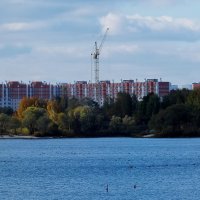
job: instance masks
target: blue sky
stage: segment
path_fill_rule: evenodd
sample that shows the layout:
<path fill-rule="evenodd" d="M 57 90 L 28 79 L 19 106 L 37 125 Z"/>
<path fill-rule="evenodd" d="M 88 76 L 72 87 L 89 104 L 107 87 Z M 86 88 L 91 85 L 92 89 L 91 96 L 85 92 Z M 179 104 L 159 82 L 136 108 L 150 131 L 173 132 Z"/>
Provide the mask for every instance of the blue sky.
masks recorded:
<path fill-rule="evenodd" d="M 31 81 L 41 80 L 54 83 L 59 82 L 71 82 L 81 80 L 90 80 L 90 76 L 91 60 L 90 55 L 93 50 L 95 40 L 99 43 L 107 27 L 111 28 L 103 47 L 100 57 L 100 80 L 106 80 L 137 79 L 142 81 L 146 78 L 161 78 L 174 84 L 187 84 L 200 81 L 200 1 L 196 0 L 104 0 L 99 1 L 91 0 L 1 0 L 0 5 L 0 59 L 1 81 L 17 80 L 26 82 Z"/>

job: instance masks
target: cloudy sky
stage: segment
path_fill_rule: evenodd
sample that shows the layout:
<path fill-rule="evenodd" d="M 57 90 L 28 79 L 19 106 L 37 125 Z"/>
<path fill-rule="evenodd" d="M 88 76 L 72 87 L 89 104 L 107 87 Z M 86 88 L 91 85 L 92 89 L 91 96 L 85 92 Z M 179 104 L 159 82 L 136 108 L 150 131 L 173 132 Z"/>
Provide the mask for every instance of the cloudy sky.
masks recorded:
<path fill-rule="evenodd" d="M 55 83 L 58 82 L 71 82 L 81 80 L 90 80 L 91 76 L 91 54 L 94 49 L 94 41 L 100 43 L 103 35 L 108 26 L 110 29 L 108 35 L 101 52 L 100 59 L 100 80 L 106 80 L 137 79 L 142 81 L 146 78 L 161 78 L 174 84 L 187 84 L 200 81 L 200 0 L 83 0 L 0 0 L 0 81 L 11 80 L 26 81 L 41 80 Z"/>

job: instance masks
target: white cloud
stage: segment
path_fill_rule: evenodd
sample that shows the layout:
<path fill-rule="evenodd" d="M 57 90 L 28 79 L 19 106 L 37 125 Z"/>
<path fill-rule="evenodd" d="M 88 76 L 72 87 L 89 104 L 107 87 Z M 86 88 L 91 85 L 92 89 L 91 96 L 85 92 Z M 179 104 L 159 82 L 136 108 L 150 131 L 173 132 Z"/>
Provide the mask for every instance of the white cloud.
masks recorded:
<path fill-rule="evenodd" d="M 17 4 L 23 4 L 27 2 L 27 0 L 10 0 L 10 3 Z"/>
<path fill-rule="evenodd" d="M 144 16 L 136 14 L 137 15 L 120 15 L 109 13 L 100 19 L 100 23 L 102 27 L 102 30 L 105 30 L 105 27 L 110 27 L 110 32 L 114 35 L 118 35 L 122 34 L 131 37 L 146 39 L 151 38 L 157 39 L 182 40 L 195 40 L 200 39 L 200 22 L 191 20 L 186 18 L 175 18 L 168 16 L 153 17 L 151 16 Z"/>
<path fill-rule="evenodd" d="M 60 55 L 58 56 L 68 56 L 74 59 L 77 58 L 86 57 L 86 53 L 84 53 L 88 51 L 85 47 L 81 48 L 77 46 L 72 47 L 68 46 L 69 47 L 61 46 L 46 46 L 48 45 L 44 46 L 36 47 L 35 50 L 37 53 L 44 55 L 46 54 L 47 55 L 56 56 Z"/>
<path fill-rule="evenodd" d="M 75 17 L 86 17 L 92 15 L 90 14 L 94 14 L 95 10 L 95 8 L 91 6 L 86 6 L 88 7 L 80 7 L 72 11 L 73 12 L 69 13 Z"/>
<path fill-rule="evenodd" d="M 93 7 L 89 6 L 90 7 L 81 7 L 71 10 L 70 12 L 68 11 L 60 13 L 58 13 L 54 16 L 49 17 L 49 18 L 37 20 L 33 20 L 29 22 L 25 22 L 21 21 L 17 22 L 12 22 L 0 24 L 0 31 L 8 31 L 12 32 L 23 31 L 36 30 L 40 30 L 43 28 L 52 28 L 58 26 L 58 25 L 61 26 L 67 25 L 64 23 L 72 23 L 77 24 L 81 23 L 82 24 L 87 21 L 89 17 L 93 14 L 94 14 L 94 10 Z M 22 0 L 16 0 L 16 2 L 20 2 Z"/>
<path fill-rule="evenodd" d="M 0 25 L 0 30 L 7 31 L 24 31 L 38 29 L 45 26 L 45 24 L 41 22 L 29 22 L 31 23 L 23 22 L 14 22 L 12 23 L 7 23 Z"/>
<path fill-rule="evenodd" d="M 115 57 L 117 55 L 119 55 L 117 56 L 125 54 L 127 55 L 134 54 L 140 52 L 140 50 L 141 50 L 139 46 L 134 44 L 114 44 L 110 45 L 106 45 L 102 52 L 102 54 L 106 56 L 106 57 L 110 57 L 114 56 Z"/>
<path fill-rule="evenodd" d="M 178 18 L 173 16 L 198 17 L 197 10 L 199 6 L 194 5 L 195 0 L 116 0 L 115 2 L 106 0 L 98 1 L 83 1 L 79 0 L 71 1 L 61 0 L 57 1 L 53 0 L 2 0 L 0 4 L 3 9 L 1 13 L 0 31 L 1 41 L 0 45 L 1 55 L 0 64 L 3 78 L 29 80 L 35 79 L 57 81 L 63 80 L 67 81 L 78 80 L 83 80 L 90 76 L 90 55 L 94 41 L 101 41 L 103 34 L 108 26 L 110 30 L 103 48 L 100 63 L 101 75 L 102 79 L 139 78 L 151 76 L 155 78 L 167 76 L 169 81 L 173 75 L 175 80 L 183 77 L 192 71 L 194 75 L 191 80 L 198 76 L 200 59 L 200 52 L 198 40 L 200 39 L 200 22 L 187 18 Z M 101 25 L 102 31 L 101 36 L 99 36 L 99 25 Z M 189 67 L 184 73 L 183 66 Z M 133 15 L 133 11 L 141 13 L 137 15 Z M 170 16 L 159 16 L 163 13 Z M 185 6 L 187 2 L 190 7 Z M 158 17 L 152 16 L 152 13 Z M 187 41 L 196 41 L 190 43 Z M 161 5 L 161 9 L 157 8 Z M 188 9 L 188 13 L 184 11 Z"/>
<path fill-rule="evenodd" d="M 172 31 L 183 30 L 183 29 L 191 31 L 200 31 L 200 24 L 186 18 L 173 18 L 169 16 L 154 17 L 148 16 L 135 15 L 131 16 L 127 16 L 126 19 L 127 20 L 129 24 L 129 28 L 134 27 L 136 28 L 134 29 L 139 31 L 144 29 L 148 29 L 154 31 Z"/>
<path fill-rule="evenodd" d="M 105 31 L 109 26 L 109 33 L 112 34 L 118 34 L 122 32 L 122 27 L 126 19 L 121 15 L 117 15 L 112 13 L 107 14 L 109 15 L 104 16 L 100 19 L 100 23 L 102 27 L 102 32 L 106 32 Z"/>
<path fill-rule="evenodd" d="M 83 20 L 88 17 L 89 17 L 93 14 L 95 14 L 94 12 L 94 8 L 91 6 L 87 6 L 89 7 L 80 7 L 73 9 L 69 11 L 67 10 L 64 12 L 58 14 L 54 19 L 55 20 L 68 21 L 72 21 Z"/>
<path fill-rule="evenodd" d="M 183 4 L 189 2 L 189 0 L 140 0 L 140 2 L 148 3 L 158 6 L 165 6 L 172 5 L 181 4 L 179 3 Z M 195 1 L 197 0 L 192 0 Z"/>

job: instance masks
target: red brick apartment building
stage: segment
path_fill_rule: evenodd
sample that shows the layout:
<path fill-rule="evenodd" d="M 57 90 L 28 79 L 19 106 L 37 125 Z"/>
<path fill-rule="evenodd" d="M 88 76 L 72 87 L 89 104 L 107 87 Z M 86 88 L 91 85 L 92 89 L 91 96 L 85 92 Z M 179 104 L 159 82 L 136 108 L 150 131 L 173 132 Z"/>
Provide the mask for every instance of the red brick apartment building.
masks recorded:
<path fill-rule="evenodd" d="M 195 89 L 200 89 L 200 83 L 192 83 L 192 87 L 193 91 Z"/>
<path fill-rule="evenodd" d="M 139 100 L 140 100 L 149 93 L 153 93 L 157 94 L 161 98 L 169 93 L 170 89 L 170 82 L 165 82 L 159 81 L 156 79 L 148 79 L 143 82 L 140 82 L 132 80 L 123 80 L 117 83 L 108 81 L 101 81 L 97 84 L 84 81 L 79 81 L 72 83 L 65 83 L 53 84 L 45 82 L 38 81 L 26 83 L 15 81 L 6 82 L 0 84 L 0 107 L 10 107 L 16 110 L 20 102 L 23 97 L 36 97 L 47 100 L 55 97 L 59 97 L 64 96 L 70 98 L 74 97 L 78 99 L 88 98 L 92 99 L 97 102 L 102 106 L 107 98 L 111 98 L 116 99 L 118 92 L 125 92 L 131 95 L 131 96 L 135 94 Z"/>

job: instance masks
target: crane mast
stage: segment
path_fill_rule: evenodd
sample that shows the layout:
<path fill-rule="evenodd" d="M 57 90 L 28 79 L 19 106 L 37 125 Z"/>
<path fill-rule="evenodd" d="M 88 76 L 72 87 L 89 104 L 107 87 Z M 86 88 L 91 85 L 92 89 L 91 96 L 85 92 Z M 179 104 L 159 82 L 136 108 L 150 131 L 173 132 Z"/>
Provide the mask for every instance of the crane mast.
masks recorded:
<path fill-rule="evenodd" d="M 95 83 L 99 83 L 99 57 L 104 43 L 108 32 L 109 30 L 109 28 L 107 28 L 102 40 L 99 46 L 99 48 L 97 42 L 95 42 L 95 50 L 93 54 L 93 56 L 95 67 Z"/>
<path fill-rule="evenodd" d="M 107 28 L 102 40 L 99 46 L 98 45 L 96 41 L 95 44 L 95 49 L 93 54 L 92 54 L 93 56 L 95 68 L 95 82 L 96 94 L 95 97 L 96 95 L 96 100 L 99 104 L 100 102 L 100 92 L 99 77 L 99 57 L 104 43 L 108 32 L 109 30 L 109 28 Z"/>
<path fill-rule="evenodd" d="M 97 42 L 95 42 L 95 50 L 93 58 L 94 58 L 95 66 L 95 83 L 99 83 L 99 49 L 97 45 Z"/>

